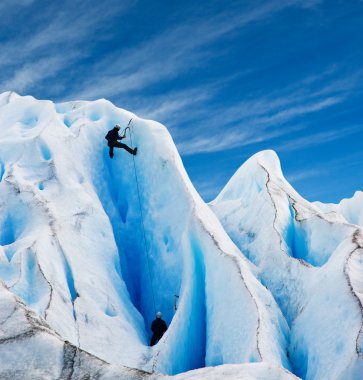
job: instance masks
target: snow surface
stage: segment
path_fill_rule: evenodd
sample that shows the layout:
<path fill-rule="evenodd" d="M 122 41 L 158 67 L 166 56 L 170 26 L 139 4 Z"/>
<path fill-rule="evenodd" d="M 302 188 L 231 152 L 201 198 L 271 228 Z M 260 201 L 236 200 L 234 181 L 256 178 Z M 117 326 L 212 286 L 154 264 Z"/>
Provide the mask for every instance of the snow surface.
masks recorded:
<path fill-rule="evenodd" d="M 11 379 L 69 379 L 92 378 L 129 380 L 141 378 L 149 378 L 149 375 L 141 371 L 119 366 L 113 366 L 95 357 L 62 339 L 58 334 L 54 332 L 44 319 L 33 312 L 12 293 L 4 284 L 0 282 L 0 319 L 1 333 L 0 344 L 0 378 L 4 380 Z"/>
<path fill-rule="evenodd" d="M 339 214 L 343 216 L 347 222 L 361 226 L 363 226 L 363 191 L 356 191 L 352 198 L 344 199 L 338 204 L 326 204 L 319 202 L 314 202 L 314 204 L 324 212 L 327 213 L 334 213 Z"/>
<path fill-rule="evenodd" d="M 258 268 L 256 272 L 261 281 L 271 291 L 290 327 L 288 354 L 293 372 L 303 379 L 363 379 L 363 373 L 363 230 L 357 226 L 350 224 L 338 213 L 324 213 L 317 206 L 306 201 L 287 183 L 283 176 L 277 155 L 272 151 L 264 151 L 253 156 L 238 170 L 215 200 L 210 205 L 219 218 L 226 231 L 241 251 Z"/>
<path fill-rule="evenodd" d="M 136 380 L 134 379 L 155 380 L 173 379 L 175 378 L 159 374 L 153 374 L 139 370 L 111 364 L 104 361 L 63 340 L 59 335 L 52 330 L 45 320 L 32 311 L 7 288 L 5 284 L 0 283 L 0 325 L 2 333 L 0 340 L 0 379 L 5 380 L 21 379 L 26 380 L 65 379 Z M 288 380 L 293 380 L 297 378 L 283 368 L 265 363 L 254 363 L 239 365 L 226 365 L 215 367 L 209 367 L 196 371 L 187 372 L 176 377 L 178 380 L 189 379 L 248 379 L 271 380 L 275 379 Z"/>
<path fill-rule="evenodd" d="M 202 379 L 211 380 L 230 379 L 235 380 L 297 380 L 298 378 L 285 369 L 264 363 L 252 363 L 254 364 L 232 365 L 223 365 L 216 367 L 209 367 L 202 369 L 191 371 L 171 378 L 175 380 L 191 380 L 193 379 L 204 380 Z"/>
<path fill-rule="evenodd" d="M 48 378 L 80 378 L 73 371 L 95 375 L 105 370 L 110 378 L 146 378 L 151 376 L 141 370 L 172 375 L 201 367 L 243 363 L 255 363 L 201 370 L 184 376 L 212 378 L 241 378 L 243 373 L 248 378 L 294 378 L 287 370 L 292 368 L 288 356 L 290 328 L 284 316 L 291 317 L 281 305 L 281 301 L 259 282 L 260 268 L 246 258 L 232 241 L 209 206 L 204 203 L 190 182 L 174 144 L 165 127 L 153 121 L 144 120 L 103 100 L 92 102 L 71 102 L 58 104 L 5 92 L 0 97 L 0 276 L 4 284 L 0 301 L 11 298 L 45 327 L 33 343 L 6 324 L 0 332 L 0 348 L 8 353 L 0 368 L 6 376 L 30 371 L 30 378 L 42 377 L 36 370 L 51 371 Z M 127 143 L 138 146 L 139 152 L 134 160 L 126 151 L 116 150 L 114 159 L 110 161 L 104 135 L 116 123 L 127 124 L 131 117 L 132 121 Z M 312 252 L 323 250 L 316 258 L 318 264 L 324 263 L 343 237 L 349 238 L 352 226 L 340 226 L 325 229 L 334 235 L 326 248 L 314 240 Z M 170 328 L 157 346 L 149 348 L 150 324 L 157 310 L 161 310 Z M 359 279 L 361 268 L 359 252 L 355 250 L 354 263 L 350 270 L 351 287 L 355 289 L 362 285 Z M 345 306 L 356 313 L 356 319 L 347 318 L 346 322 L 353 322 L 351 336 L 356 336 L 355 326 L 361 311 L 356 308 L 358 297 Z M 352 362 L 352 371 L 356 369 L 349 339 L 341 349 Z M 17 320 L 11 315 L 10 320 L 26 330 L 29 324 L 25 318 Z M 4 305 L 2 321 L 7 320 L 13 307 Z M 307 346 L 297 340 L 295 350 L 299 356 Z M 351 291 L 342 289 L 342 300 L 350 302 Z M 174 311 L 174 295 L 179 295 L 177 312 Z M 315 226 L 309 224 L 305 232 L 314 234 Z M 9 350 L 9 336 L 14 347 Z M 21 357 L 28 357 L 26 367 Z M 129 370 L 119 366 L 134 367 Z"/>

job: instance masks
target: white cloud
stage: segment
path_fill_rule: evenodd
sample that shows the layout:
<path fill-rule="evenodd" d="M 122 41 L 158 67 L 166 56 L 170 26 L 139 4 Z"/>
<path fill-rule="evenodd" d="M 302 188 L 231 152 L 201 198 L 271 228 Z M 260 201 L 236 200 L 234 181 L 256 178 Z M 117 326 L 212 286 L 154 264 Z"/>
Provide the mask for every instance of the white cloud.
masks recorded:
<path fill-rule="evenodd" d="M 274 0 L 245 8 L 244 12 L 227 11 L 209 19 L 205 18 L 173 27 L 132 48 L 120 50 L 97 61 L 88 73 L 83 73 L 72 93 L 68 93 L 66 100 L 75 98 L 86 99 L 120 97 L 132 99 L 133 107 L 142 117 L 171 121 L 170 125 L 179 147 L 184 154 L 193 154 L 203 152 L 214 152 L 269 140 L 290 134 L 307 126 L 299 124 L 298 116 L 321 111 L 344 101 L 348 93 L 362 82 L 363 72 L 358 72 L 335 81 L 330 78 L 329 84 L 321 87 L 321 81 L 338 73 L 338 65 L 331 65 L 319 75 L 310 76 L 293 85 L 274 92 L 232 105 L 211 106 L 211 101 L 218 89 L 213 85 L 191 88 L 157 96 L 139 95 L 142 91 L 155 84 L 165 82 L 203 64 L 204 60 L 216 54 L 209 49 L 211 44 L 240 31 L 251 24 L 263 21 L 292 6 L 315 7 L 320 2 L 315 0 Z M 82 44 L 106 24 L 115 12 L 120 14 L 126 11 L 134 2 L 121 2 L 117 9 L 104 7 L 104 3 L 91 7 L 79 1 L 73 12 L 59 12 L 55 15 L 49 15 L 50 23 L 20 43 L 2 44 L 0 48 L 0 66 L 7 67 L 14 61 L 21 62 L 9 73 L 0 75 L 0 87 L 4 90 L 12 89 L 22 92 L 41 85 L 46 79 L 54 76 L 90 53 Z M 185 135 L 185 125 L 188 121 L 193 123 L 188 130 L 190 135 Z M 289 149 L 299 142 L 290 141 L 283 149 Z M 299 147 L 307 142 L 301 140 Z M 0 4 L 11 4 L 7 1 Z"/>
<path fill-rule="evenodd" d="M 363 132 L 363 125 L 356 125 L 348 127 L 339 129 L 328 130 L 323 132 L 317 133 L 311 135 L 300 137 L 284 143 L 281 143 L 278 148 L 281 151 L 286 151 L 303 149 L 312 146 L 319 145 L 339 139 L 359 132 Z"/>
<path fill-rule="evenodd" d="M 23 6 L 28 6 L 35 2 L 35 0 L 2 0 L 0 4 L 0 11 L 4 14 L 8 10 L 13 10 L 15 6 L 16 7 Z"/>
<path fill-rule="evenodd" d="M 296 4 L 303 8 L 309 9 L 313 9 L 315 8 L 323 2 L 323 0 L 296 0 Z"/>
<path fill-rule="evenodd" d="M 198 134 L 192 139 L 188 138 L 178 144 L 181 153 L 190 155 L 204 152 L 214 152 L 266 141 L 295 132 L 304 128 L 304 125 L 297 125 L 288 127 L 282 124 L 290 121 L 303 114 L 314 113 L 338 103 L 343 98 L 328 98 L 323 100 L 299 106 L 292 105 L 280 111 L 278 106 L 275 110 L 275 112 L 268 116 L 259 114 L 262 112 L 260 104 L 255 108 L 256 115 L 252 112 L 248 111 L 248 122 L 239 122 L 231 128 L 220 128 L 217 133 L 201 136 Z M 275 100 L 276 104 L 283 103 L 283 98 Z M 271 108 L 267 107 L 267 111 L 271 111 Z M 240 118 L 237 111 L 237 118 Z"/>
<path fill-rule="evenodd" d="M 81 58 L 88 56 L 91 52 L 87 50 L 87 43 L 92 39 L 97 37 L 97 32 L 108 23 L 109 19 L 124 12 L 134 3 L 130 0 L 118 4 L 112 7 L 105 7 L 103 3 L 95 4 L 90 7 L 87 3 L 77 2 L 71 12 L 62 11 L 62 7 L 48 5 L 42 15 L 44 19 L 49 19 L 48 23 L 39 25 L 33 25 L 33 32 L 25 36 L 20 34 L 9 41 L 0 44 L 0 79 L 4 85 L 20 85 L 13 90 L 22 91 L 27 91 L 35 84 L 40 85 L 45 79 L 58 74 L 67 67 L 74 65 Z M 33 1 L 22 1 L 22 5 L 30 5 Z M 54 63 L 47 68 L 42 64 L 47 62 Z M 39 70 L 35 69 L 38 61 Z M 3 2 L 0 7 L 4 7 Z"/>
<path fill-rule="evenodd" d="M 52 77 L 56 75 L 60 70 L 67 66 L 68 62 L 71 57 L 60 56 L 56 56 L 43 58 L 35 62 L 29 63 L 22 66 L 13 74 L 13 76 L 0 83 L 0 87 L 10 91 L 16 91 L 23 92 L 39 83 L 39 82 Z"/>
<path fill-rule="evenodd" d="M 125 50 L 120 54 L 111 56 L 99 62 L 94 68 L 94 72 L 98 73 L 97 80 L 90 85 L 83 83 L 79 90 L 71 96 L 76 98 L 93 99 L 103 97 L 110 97 L 134 91 L 139 91 L 161 81 L 177 77 L 181 73 L 188 71 L 192 68 L 203 65 L 203 61 L 215 55 L 215 51 L 209 51 L 208 46 L 233 32 L 237 31 L 254 22 L 258 22 L 270 17 L 288 7 L 294 5 L 295 2 L 275 0 L 247 9 L 243 12 L 225 12 L 207 20 L 203 19 L 179 25 L 164 31 L 146 42 L 133 48 Z"/>
<path fill-rule="evenodd" d="M 291 174 L 286 174 L 286 178 L 290 183 L 294 183 L 306 180 L 307 179 L 320 176 L 327 173 L 327 168 L 322 169 L 318 169 L 314 168 L 315 169 L 300 170 L 295 172 Z"/>
<path fill-rule="evenodd" d="M 329 77 L 340 69 L 336 65 L 329 67 L 322 73 L 322 77 L 314 77 L 310 76 L 291 86 L 265 95 L 227 107 L 216 108 L 205 113 L 205 123 L 202 117 L 200 122 L 194 127 L 194 135 L 177 141 L 182 153 L 190 155 L 205 152 L 215 152 L 226 149 L 270 140 L 281 136 L 288 135 L 295 131 L 309 126 L 295 123 L 302 116 L 320 111 L 344 102 L 352 92 L 361 86 L 363 76 L 361 70 L 344 77 L 340 77 L 336 80 L 329 78 L 328 84 L 322 87 L 319 82 L 325 77 Z M 287 149 L 307 144 L 307 140 L 296 142 L 290 141 L 281 149 Z M 338 138 L 336 132 L 330 132 L 325 135 L 326 140 Z M 351 128 L 345 133 L 355 133 Z M 220 133 L 221 129 L 226 130 L 225 134 Z M 204 134 L 207 129 L 209 131 L 209 135 Z M 293 122 L 294 127 L 288 126 Z M 209 136 L 213 132 L 213 139 Z"/>
<path fill-rule="evenodd" d="M 241 129 L 234 128 L 233 130 L 223 130 L 222 128 L 218 134 L 211 133 L 207 136 L 201 137 L 197 136 L 191 139 L 187 139 L 177 144 L 179 151 L 185 155 L 191 155 L 201 153 L 209 153 L 222 151 L 257 143 L 265 142 L 278 137 L 286 135 L 290 133 L 295 132 L 304 128 L 301 124 L 291 127 L 287 130 L 282 128 L 267 132 L 251 131 L 253 130 L 248 131 Z"/>

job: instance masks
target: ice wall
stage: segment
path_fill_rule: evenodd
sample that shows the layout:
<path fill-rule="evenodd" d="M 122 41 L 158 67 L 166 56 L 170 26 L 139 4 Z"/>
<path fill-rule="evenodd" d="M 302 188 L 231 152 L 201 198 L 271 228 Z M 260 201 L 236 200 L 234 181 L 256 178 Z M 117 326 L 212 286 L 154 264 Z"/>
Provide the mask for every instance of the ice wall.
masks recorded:
<path fill-rule="evenodd" d="M 64 340 L 57 334 L 52 329 L 43 318 L 33 312 L 6 288 L 4 284 L 0 282 L 0 324 L 1 328 L 0 345 L 0 377 L 5 380 L 12 379 L 32 380 L 55 379 L 83 379 L 87 378 L 105 380 L 142 380 L 158 380 L 209 379 L 222 379 L 226 378 L 237 380 L 249 378 L 263 380 L 291 380 L 298 379 L 286 370 L 278 366 L 266 363 L 251 363 L 236 365 L 226 365 L 201 369 L 184 373 L 175 377 L 171 377 L 160 374 L 147 372 L 118 365 L 110 364 L 84 351 L 78 347 Z"/>
<path fill-rule="evenodd" d="M 236 173 L 211 205 L 226 230 L 241 251 L 258 267 L 261 280 L 273 294 L 291 328 L 290 337 L 289 356 L 294 372 L 304 379 L 358 379 L 362 364 L 362 281 L 363 276 L 362 257 L 362 241 L 363 231 L 356 226 L 348 224 L 339 214 L 325 214 L 316 207 L 300 197 L 284 178 L 281 171 L 279 160 L 274 152 L 266 151 L 253 156 Z"/>
<path fill-rule="evenodd" d="M 191 184 L 171 137 L 163 126 L 155 122 L 143 120 L 103 100 L 92 102 L 72 102 L 55 105 L 51 102 L 5 93 L 0 96 L 0 153 L 1 171 L 0 194 L 1 220 L 0 275 L 7 287 L 44 320 L 61 338 L 109 363 L 172 374 L 210 365 L 257 362 L 291 368 L 286 354 L 288 326 L 271 294 L 255 277 L 255 269 L 232 242 L 213 213 L 201 199 Z M 140 151 L 134 160 L 126 151 L 116 150 L 114 160 L 109 159 L 104 135 L 116 123 L 126 125 L 132 117 L 131 136 Z M 156 347 L 149 348 L 149 327 L 156 310 L 162 310 L 170 329 Z M 179 295 L 178 310 L 174 312 L 174 295 Z M 125 143 L 131 143 L 129 134 Z"/>
<path fill-rule="evenodd" d="M 327 213 L 332 213 L 339 214 L 343 216 L 347 222 L 361 226 L 363 226 L 363 191 L 356 191 L 352 198 L 343 199 L 339 204 L 326 204 L 319 202 L 314 202 L 314 204 L 324 212 Z"/>

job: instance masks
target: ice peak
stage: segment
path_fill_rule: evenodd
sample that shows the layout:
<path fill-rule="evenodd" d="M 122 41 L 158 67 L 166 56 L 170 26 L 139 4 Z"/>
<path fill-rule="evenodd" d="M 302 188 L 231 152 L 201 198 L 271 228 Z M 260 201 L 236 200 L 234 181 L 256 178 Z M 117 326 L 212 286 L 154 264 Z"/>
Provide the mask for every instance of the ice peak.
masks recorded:
<path fill-rule="evenodd" d="M 57 104 L 28 97 L 19 97 L 7 104 L 12 95 L 8 93 L 0 97 L 5 105 L 0 111 L 0 277 L 28 307 L 42 317 L 62 338 L 108 362 L 171 374 L 211 365 L 263 361 L 290 368 L 285 351 L 287 327 L 271 295 L 256 279 L 248 263 L 228 236 L 213 213 L 195 191 L 184 169 L 174 143 L 166 128 L 159 123 L 142 119 L 101 99 L 93 102 L 76 101 Z M 123 150 L 116 150 L 111 160 L 105 136 L 116 123 L 129 128 L 124 143 L 140 150 L 135 158 Z M 150 349 L 150 326 L 157 310 L 161 310 L 169 328 L 158 344 Z M 175 295 L 179 296 L 176 311 L 174 307 Z M 213 284 L 223 284 L 218 290 Z"/>
<path fill-rule="evenodd" d="M 0 107 L 1 107 L 7 104 L 13 100 L 17 98 L 18 98 L 22 97 L 15 92 L 11 91 L 7 91 L 0 94 Z"/>
<path fill-rule="evenodd" d="M 254 189 L 259 192 L 262 190 L 268 178 L 273 178 L 281 181 L 285 181 L 282 172 L 279 158 L 276 152 L 272 150 L 264 150 L 255 154 L 244 163 L 240 167 L 228 182 L 216 199 L 210 203 L 218 202 L 222 200 L 229 200 L 238 199 L 245 195 L 245 191 L 246 187 L 250 190 Z"/>
<path fill-rule="evenodd" d="M 57 104 L 7 92 L 0 96 L 0 278 L 6 285 L 8 291 L 0 291 L 0 328 L 9 338 L 0 337 L 0 377 L 4 379 L 5 366 L 11 373 L 21 370 L 33 376 L 35 370 L 44 365 L 59 373 L 50 378 L 80 377 L 79 372 L 77 356 L 83 352 L 94 365 L 88 353 L 98 356 L 98 364 L 126 365 L 149 371 L 175 374 L 195 368 L 233 363 L 245 363 L 249 372 L 254 366 L 259 379 L 272 378 L 270 368 L 296 369 L 296 373 L 307 379 L 333 378 L 338 373 L 350 380 L 347 365 L 356 370 L 355 352 L 362 351 L 359 338 L 362 314 L 357 301 L 361 292 L 362 252 L 357 247 L 359 235 L 351 236 L 357 227 L 326 219 L 323 214 L 300 197 L 284 179 L 277 154 L 270 150 L 257 153 L 241 166 L 218 198 L 222 201 L 211 209 L 201 199 L 188 178 L 171 137 L 166 128 L 159 123 L 139 118 L 103 99 L 91 102 L 75 101 Z M 25 314 L 30 310 L 46 321 L 48 340 L 34 340 L 27 332 L 25 322 L 15 320 L 14 300 L 4 303 L 11 294 L 22 300 Z M 119 149 L 111 160 L 105 136 L 116 123 L 130 127 L 123 142 L 139 149 L 136 158 Z M 149 348 L 150 326 L 157 310 L 161 310 L 169 328 L 157 345 Z M 227 368 L 206 369 L 206 376 L 224 379 Z M 24 361 L 30 352 L 36 360 Z M 337 344 L 326 345 L 327 339 Z"/>

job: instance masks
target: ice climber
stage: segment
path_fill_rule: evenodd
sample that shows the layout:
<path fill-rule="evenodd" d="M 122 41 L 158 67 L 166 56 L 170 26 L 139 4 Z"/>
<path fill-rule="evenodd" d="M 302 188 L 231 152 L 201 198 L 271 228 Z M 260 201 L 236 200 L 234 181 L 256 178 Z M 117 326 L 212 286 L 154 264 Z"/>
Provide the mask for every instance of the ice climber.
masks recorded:
<path fill-rule="evenodd" d="M 163 334 L 167 331 L 167 327 L 166 323 L 162 318 L 162 314 L 159 310 L 156 315 L 156 319 L 152 322 L 151 327 L 151 329 L 153 333 L 153 335 L 151 339 L 150 346 L 152 346 L 156 344 L 162 338 Z"/>
<path fill-rule="evenodd" d="M 137 153 L 137 148 L 136 146 L 133 150 L 128 146 L 125 144 L 118 142 L 118 140 L 123 140 L 126 136 L 126 130 L 121 137 L 119 134 L 120 126 L 121 125 L 117 124 L 116 124 L 114 128 L 112 130 L 108 131 L 107 135 L 105 137 L 108 142 L 109 151 L 109 155 L 111 159 L 113 158 L 114 154 L 114 148 L 122 148 L 126 150 L 131 154 L 136 155 Z"/>

